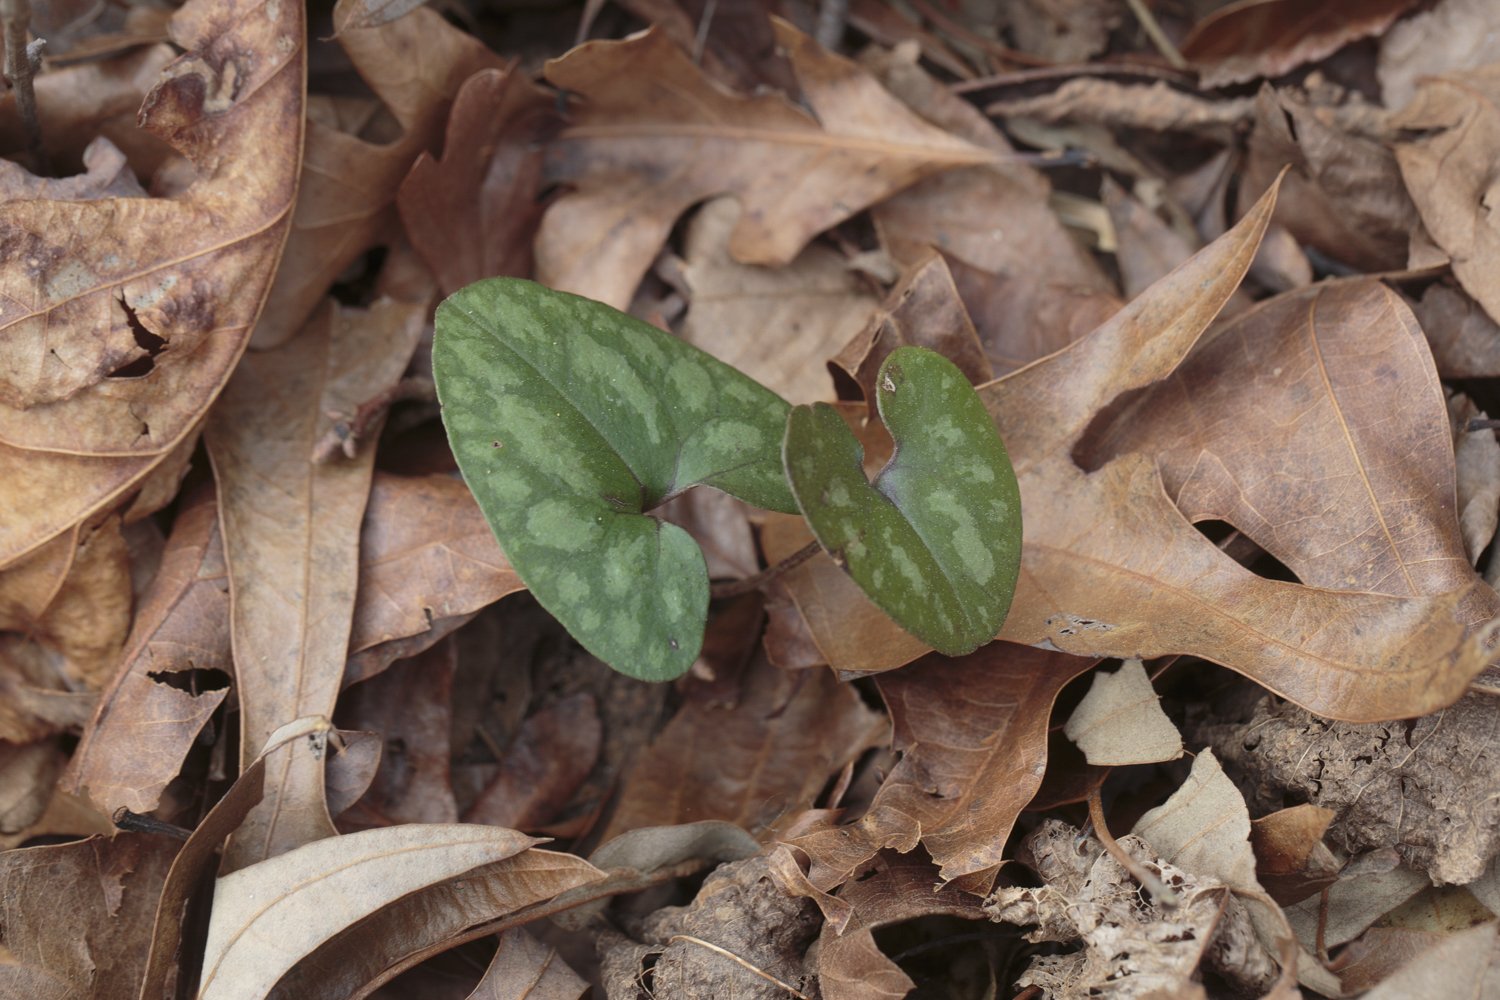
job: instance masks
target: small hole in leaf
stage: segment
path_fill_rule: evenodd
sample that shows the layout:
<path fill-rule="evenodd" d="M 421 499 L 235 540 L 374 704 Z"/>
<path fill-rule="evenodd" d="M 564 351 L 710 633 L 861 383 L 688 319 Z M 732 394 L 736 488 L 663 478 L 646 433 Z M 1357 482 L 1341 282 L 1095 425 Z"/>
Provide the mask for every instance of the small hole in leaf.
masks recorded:
<path fill-rule="evenodd" d="M 148 678 L 154 682 L 195 695 L 226 689 L 230 686 L 231 680 L 229 675 L 224 671 L 212 668 L 190 668 L 185 670 L 167 671 L 151 671 L 147 673 Z"/>
<path fill-rule="evenodd" d="M 139 318 L 135 310 L 122 298 L 116 300 L 124 312 L 128 324 L 138 347 L 144 350 L 146 354 L 111 371 L 108 378 L 138 378 L 146 376 L 154 369 L 155 358 L 167 348 L 167 341 L 146 328 Z"/>

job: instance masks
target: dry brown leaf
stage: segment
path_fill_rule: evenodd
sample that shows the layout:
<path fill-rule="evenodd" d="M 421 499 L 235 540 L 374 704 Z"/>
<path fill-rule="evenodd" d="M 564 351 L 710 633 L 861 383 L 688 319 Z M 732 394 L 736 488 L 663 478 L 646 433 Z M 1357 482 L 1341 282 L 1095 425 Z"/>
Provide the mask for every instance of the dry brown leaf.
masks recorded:
<path fill-rule="evenodd" d="M 1353 281 L 1319 285 L 1267 301 L 1210 334 L 1168 378 L 1131 401 L 1083 453 L 1088 466 L 1137 450 L 1155 458 L 1168 493 L 1190 521 L 1221 520 L 1234 525 L 1312 586 L 1410 596 L 1445 593 L 1475 586 L 1475 575 L 1464 548 L 1456 511 L 1456 477 L 1446 403 L 1421 330 L 1398 296 L 1377 282 Z M 1463 603 L 1464 621 L 1470 624 L 1500 613 L 1500 600 L 1478 587 Z"/>
<path fill-rule="evenodd" d="M 730 252 L 730 240 L 742 213 L 736 200 L 728 197 L 711 201 L 698 210 L 687 230 L 682 275 L 687 287 L 688 311 L 680 329 L 682 338 L 745 373 L 794 404 L 834 399 L 833 385 L 823 364 L 861 327 L 876 307 L 876 301 L 840 253 L 820 244 L 807 247 L 785 267 L 771 268 L 738 263 Z"/>
<path fill-rule="evenodd" d="M 1377 72 L 1384 104 L 1392 110 L 1404 107 L 1414 95 L 1420 78 L 1476 68 L 1492 60 L 1500 39 L 1500 9 L 1487 0 L 1441 0 L 1435 6 L 1393 26 L 1381 36 Z"/>
<path fill-rule="evenodd" d="M 298 332 L 341 273 L 372 246 L 384 240 L 396 220 L 395 202 L 398 188 L 418 154 L 436 144 L 452 102 L 464 81 L 481 69 L 502 67 L 503 61 L 478 40 L 452 26 L 432 10 L 418 9 L 392 23 L 342 30 L 337 39 L 356 68 L 401 127 L 400 137 L 382 144 L 318 118 L 309 120 L 302 182 L 284 258 L 254 342 L 258 350 L 275 346 Z"/>
<path fill-rule="evenodd" d="M 1382 34 L 1396 18 L 1416 4 L 1416 0 L 1330 0 L 1309 6 L 1296 0 L 1245 0 L 1220 8 L 1196 24 L 1182 44 L 1181 52 L 1199 71 L 1201 86 L 1215 88 L 1263 77 L 1279 77 L 1304 64 L 1320 60 L 1353 41 Z"/>
<path fill-rule="evenodd" d="M 424 4 L 427 0 L 338 0 L 334 8 L 333 17 L 336 37 L 349 30 L 374 28 L 399 19 Z"/>
<path fill-rule="evenodd" d="M 374 679 L 353 686 L 340 697 L 335 722 L 342 728 L 376 733 L 383 742 L 383 751 L 368 789 L 340 818 L 341 831 L 402 823 L 457 823 L 458 811 L 449 779 L 452 679 L 457 665 L 454 641 L 449 638 L 416 657 L 398 662 Z"/>
<path fill-rule="evenodd" d="M 663 31 L 654 29 L 621 42 L 589 42 L 546 67 L 548 81 L 583 98 L 581 106 L 549 151 L 548 180 L 577 188 L 554 203 L 544 216 L 536 247 L 539 280 L 625 308 L 679 215 L 689 206 L 717 194 L 734 193 L 745 210 L 728 242 L 731 255 L 742 263 L 781 266 L 793 260 L 812 237 L 879 200 L 939 170 L 994 161 L 993 154 L 920 121 L 853 64 L 818 47 L 810 38 L 777 20 L 777 34 L 817 121 L 778 95 L 743 97 L 727 91 L 704 75 Z"/>
<path fill-rule="evenodd" d="M 1392 270 L 1407 266 L 1410 234 L 1421 227 L 1417 210 L 1405 190 L 1396 158 L 1384 144 L 1348 131 L 1295 92 L 1264 87 L 1258 95 L 1255 120 L 1239 194 L 1241 206 L 1269 188 L 1287 164 L 1293 168 L 1284 178 L 1275 219 L 1298 239 L 1334 259 L 1366 271 Z"/>
<path fill-rule="evenodd" d="M 1476 563 L 1493 538 L 1500 520 L 1500 445 L 1491 429 L 1467 430 L 1470 420 L 1488 418 L 1467 396 L 1456 392 L 1448 399 L 1448 410 L 1454 436 L 1456 475 L 1456 505 L 1465 551 L 1471 563 Z"/>
<path fill-rule="evenodd" d="M 838 897 L 853 910 L 853 919 L 840 935 L 825 925 L 820 937 L 817 970 L 824 1000 L 869 1000 L 888 997 L 898 1000 L 916 985 L 892 960 L 884 955 L 874 940 L 873 931 L 908 919 L 939 914 L 973 920 L 985 919 L 978 899 L 951 886 L 940 888 L 935 867 L 917 858 L 901 856 L 885 851 L 856 879 L 846 884 Z"/>
<path fill-rule="evenodd" d="M 1120 25 L 1125 13 L 1118 0 L 1002 0 L 998 5 L 1019 49 L 1055 63 L 1082 63 L 1105 50 L 1111 32 Z"/>
<path fill-rule="evenodd" d="M 885 718 L 863 705 L 858 693 L 822 669 L 788 676 L 757 657 L 743 677 L 739 703 L 732 705 L 689 700 L 637 759 L 623 782 L 604 840 L 633 829 L 713 819 L 730 821 L 753 830 L 767 828 L 779 815 L 809 805 L 834 773 L 867 749 L 885 740 Z"/>
<path fill-rule="evenodd" d="M 1005 858 L 1004 848 L 1014 821 L 1039 787 L 1046 766 L 1047 734 L 1052 705 L 1059 691 L 1094 661 L 997 642 L 961 659 L 932 655 L 904 669 L 880 675 L 877 682 L 892 717 L 894 748 L 903 755 L 880 787 L 866 815 L 855 824 L 818 830 L 790 841 L 811 859 L 810 881 L 822 891 L 832 890 L 884 846 L 905 852 L 923 843 L 947 882 L 967 875 L 989 880 Z"/>
<path fill-rule="evenodd" d="M 205 1000 L 265 997 L 285 972 L 346 928 L 406 897 L 492 864 L 526 855 L 537 841 L 512 830 L 460 824 L 413 824 L 363 831 L 313 842 L 217 879 L 198 995 Z M 513 872 L 511 881 L 525 885 L 525 868 Z M 584 869 L 590 867 L 579 859 L 571 859 Z"/>
<path fill-rule="evenodd" d="M 404 477 L 375 473 L 360 538 L 360 574 L 349 647 L 351 657 L 384 642 L 423 634 L 437 621 L 473 612 L 524 586 L 503 555 L 467 486 L 452 476 Z"/>
<path fill-rule="evenodd" d="M 143 977 L 150 920 L 166 874 L 181 842 L 159 835 L 122 833 L 110 838 L 96 836 L 76 843 L 19 849 L 0 853 L 0 926 L 4 927 L 7 964 L 0 964 L 0 995 L 21 998 L 59 997 L 69 1000 L 115 1000 L 136 995 Z"/>
<path fill-rule="evenodd" d="M 927 119 L 938 123 L 1003 160 L 995 165 L 947 172 L 924 181 L 877 206 L 872 214 L 883 242 L 902 265 L 915 265 L 934 247 L 947 258 L 958 289 L 996 371 L 1003 374 L 1052 352 L 1087 332 L 1118 308 L 1113 286 L 1049 208 L 1050 184 L 1042 173 L 1022 164 L 1002 162 L 1013 150 L 980 112 L 923 73 L 914 63 L 895 55 L 874 68 L 884 84 Z"/>
<path fill-rule="evenodd" d="M 848 341 L 828 363 L 845 371 L 860 387 L 866 402 L 876 399 L 875 382 L 880 366 L 892 351 L 903 345 L 916 345 L 939 352 L 955 363 L 971 383 L 980 384 L 994 378 L 992 367 L 956 288 L 950 270 L 941 255 L 931 251 L 909 267 L 881 305 L 852 340 Z"/>
<path fill-rule="evenodd" d="M 106 689 L 69 765 L 62 787 L 71 793 L 85 795 L 105 814 L 123 807 L 140 814 L 154 811 L 167 784 L 174 778 L 200 730 L 227 695 L 231 670 L 228 617 L 229 597 L 213 491 L 203 490 L 184 501 L 158 572 L 140 607 L 114 682 Z"/>
<path fill-rule="evenodd" d="M 1422 873 L 1403 866 L 1361 875 L 1345 874 L 1328 889 L 1327 912 L 1322 941 L 1331 948 L 1352 940 L 1388 912 L 1396 908 L 1430 885 L 1429 879 Z M 1323 901 L 1315 896 L 1287 908 L 1286 913 L 1303 946 L 1309 949 L 1316 947 Z"/>
<path fill-rule="evenodd" d="M 1453 272 L 1462 286 L 1493 319 L 1500 320 L 1500 283 L 1495 276 L 1500 263 L 1500 226 L 1489 211 L 1493 165 L 1500 142 L 1500 65 L 1488 65 L 1465 73 L 1425 79 L 1413 99 L 1392 121 L 1392 126 L 1411 138 L 1395 143 L 1395 155 L 1407 188 L 1432 239 L 1450 258 Z"/>
<path fill-rule="evenodd" d="M 253 353 L 242 362 L 210 417 L 205 435 L 219 487 L 220 520 L 231 589 L 231 632 L 241 713 L 241 761 L 248 765 L 277 727 L 302 716 L 330 717 L 343 677 L 358 575 L 360 525 L 370 488 L 373 448 L 365 447 L 356 458 L 317 464 L 313 452 L 332 424 L 330 413 L 354 412 L 358 405 L 399 380 L 424 325 L 425 306 L 383 300 L 366 312 L 326 306 L 297 337 L 273 351 Z M 311 744 L 278 760 L 263 805 L 239 833 L 230 851 L 230 867 L 241 867 L 333 832 L 323 796 L 323 764 Z"/>
<path fill-rule="evenodd" d="M 0 275 L 4 337 L 0 381 L 0 463 L 10 475 L 0 516 L 0 563 L 12 560 L 107 504 L 140 478 L 189 432 L 223 384 L 247 340 L 270 284 L 288 230 L 299 165 L 304 64 L 303 11 L 299 5 L 240 2 L 226 6 L 201 0 L 180 9 L 171 22 L 175 41 L 187 52 L 169 67 L 142 105 L 141 124 L 151 133 L 170 142 L 199 171 L 194 181 L 174 197 L 56 201 L 23 193 L 37 186 L 6 162 L 4 187 L 10 200 L 0 238 L 11 249 Z"/>
<path fill-rule="evenodd" d="M 1089 764 L 1112 766 L 1163 762 L 1181 757 L 1183 750 L 1181 735 L 1161 707 L 1160 701 L 1140 660 L 1130 658 L 1114 673 L 1095 672 L 1090 689 L 1065 723 L 1064 732 L 1083 752 Z"/>
<path fill-rule="evenodd" d="M 396 203 L 407 235 L 447 295 L 480 278 L 500 275 L 530 277 L 532 272 L 532 243 L 544 206 L 539 200 L 542 162 L 540 140 L 555 127 L 556 102 L 515 67 L 507 71 L 483 69 L 466 80 L 454 100 L 440 160 L 424 150 L 400 185 Z"/>
<path fill-rule="evenodd" d="M 1107 175 L 1101 187 L 1101 201 L 1108 210 L 1118 241 L 1116 259 L 1120 270 L 1124 295 L 1132 299 L 1191 256 L 1200 246 L 1179 229 L 1171 226 L 1135 199 Z"/>
<path fill-rule="evenodd" d="M 598 760 L 603 733 L 594 697 L 583 691 L 546 706 L 526 717 L 501 759 L 498 772 L 463 816 L 465 821 L 536 830 L 552 820 L 582 784 Z"/>
<path fill-rule="evenodd" d="M 1492 998 L 1500 995 L 1500 925 L 1490 922 L 1449 936 L 1416 958 L 1364 995 L 1365 1000 L 1403 1000 L 1415 996 L 1436 996 Z"/>
<path fill-rule="evenodd" d="M 1256 857 L 1258 880 L 1279 904 L 1289 905 L 1316 894 L 1338 879 L 1340 865 L 1322 841 L 1323 835 L 1336 815 L 1331 811 L 1308 803 L 1279 810 L 1251 822 L 1250 843 Z"/>
<path fill-rule="evenodd" d="M 0 849 L 7 849 L 12 845 L 9 840 L 27 832 L 44 814 L 54 794 L 54 789 L 58 776 L 68 761 L 58 736 L 50 739 L 27 744 L 0 742 Z"/>
<path fill-rule="evenodd" d="M 556 948 L 543 943 L 519 927 L 499 935 L 497 950 L 479 983 L 469 995 L 467 1000 L 579 1000 L 591 985 L 575 973 L 558 954 Z"/>

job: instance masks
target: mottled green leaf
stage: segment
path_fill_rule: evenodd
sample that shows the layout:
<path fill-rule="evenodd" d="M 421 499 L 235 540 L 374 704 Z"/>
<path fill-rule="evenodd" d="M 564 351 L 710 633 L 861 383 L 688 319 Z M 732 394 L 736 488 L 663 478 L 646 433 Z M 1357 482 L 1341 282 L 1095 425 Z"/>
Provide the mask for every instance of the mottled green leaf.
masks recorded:
<path fill-rule="evenodd" d="M 763 508 L 795 512 L 778 451 L 789 404 L 757 383 L 673 336 L 602 304 L 517 279 L 494 278 L 475 283 L 448 298 L 437 310 L 433 365 L 444 421 L 458 464 L 510 562 L 537 598 L 585 647 L 623 673 L 649 680 L 667 680 L 686 672 L 700 650 L 708 600 L 708 579 L 702 552 L 686 531 L 643 513 L 695 485 L 708 484 Z"/>
<path fill-rule="evenodd" d="M 786 431 L 783 456 L 794 494 L 817 539 L 883 611 L 904 628 L 942 653 L 961 656 L 992 640 L 1005 619 L 1018 577 L 1021 547 L 1020 492 L 1007 453 L 981 401 L 957 367 L 940 355 L 918 347 L 901 347 L 889 355 L 877 376 L 877 410 L 898 447 L 872 485 L 862 471 L 863 449 L 835 409 L 823 404 L 793 408 Z"/>

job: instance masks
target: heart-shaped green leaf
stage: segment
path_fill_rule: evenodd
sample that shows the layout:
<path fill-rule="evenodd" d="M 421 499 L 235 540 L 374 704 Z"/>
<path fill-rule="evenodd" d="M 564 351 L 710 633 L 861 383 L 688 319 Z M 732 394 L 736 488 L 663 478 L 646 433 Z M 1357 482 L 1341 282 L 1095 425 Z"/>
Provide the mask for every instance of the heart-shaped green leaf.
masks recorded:
<path fill-rule="evenodd" d="M 668 680 L 687 671 L 700 649 L 708 601 L 708 574 L 700 548 L 684 530 L 643 513 L 695 485 L 708 484 L 761 507 L 795 513 L 778 452 L 789 404 L 756 382 L 672 336 L 603 304 L 517 279 L 494 278 L 472 284 L 447 299 L 437 310 L 432 364 L 447 433 L 462 472 L 512 565 L 537 598 L 586 648 L 621 672 L 647 680 Z"/>
<path fill-rule="evenodd" d="M 1009 610 L 1019 571 L 1021 548 L 1021 508 L 1017 482 L 1006 451 L 981 400 L 956 366 L 940 355 L 918 347 L 900 347 L 885 360 L 877 379 L 877 408 L 897 448 L 872 485 L 862 471 L 863 449 L 836 410 L 821 403 L 792 409 L 782 452 L 793 492 L 816 537 L 882 610 L 908 631 L 944 654 L 963 655 L 992 640 Z"/>

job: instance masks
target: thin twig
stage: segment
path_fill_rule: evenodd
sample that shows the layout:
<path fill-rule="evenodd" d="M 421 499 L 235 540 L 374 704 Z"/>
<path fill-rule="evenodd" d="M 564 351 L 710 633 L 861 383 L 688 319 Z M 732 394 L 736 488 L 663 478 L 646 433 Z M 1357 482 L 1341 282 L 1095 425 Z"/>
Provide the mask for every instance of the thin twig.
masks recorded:
<path fill-rule="evenodd" d="M 150 833 L 163 834 L 185 842 L 191 837 L 192 831 L 157 819 L 148 815 L 133 812 L 121 806 L 112 816 L 112 822 L 117 829 L 128 832 Z"/>
<path fill-rule="evenodd" d="M 711 597 L 716 600 L 737 596 L 759 589 L 766 583 L 795 568 L 819 552 L 821 548 L 817 542 L 813 541 L 781 561 L 751 576 L 736 580 L 713 585 L 711 589 Z"/>
<path fill-rule="evenodd" d="M 1152 13 L 1143 0 L 1127 0 L 1127 3 L 1151 42 L 1173 67 L 1179 69 L 1188 68 L 1189 63 L 1166 35 Z"/>
<path fill-rule="evenodd" d="M 811 1000 L 807 995 L 737 955 L 715 944 L 690 935 L 679 934 L 670 936 L 668 943 L 682 941 L 698 945 L 706 949 L 729 959 L 754 974 L 786 991 L 800 1000 Z"/>
<path fill-rule="evenodd" d="M 5 35 L 3 73 L 16 94 L 17 110 L 22 121 L 29 164 L 34 171 L 41 172 L 44 167 L 41 130 L 33 83 L 33 78 L 39 66 L 43 40 L 28 45 L 31 13 L 29 0 L 0 0 L 0 19 Z"/>
<path fill-rule="evenodd" d="M 1107 852 L 1144 888 L 1150 893 L 1157 904 L 1165 908 L 1175 908 L 1179 902 L 1176 894 L 1120 846 L 1110 832 L 1103 811 L 1100 791 L 1097 786 L 1089 793 L 1088 802 L 1089 815 L 1096 835 Z"/>

